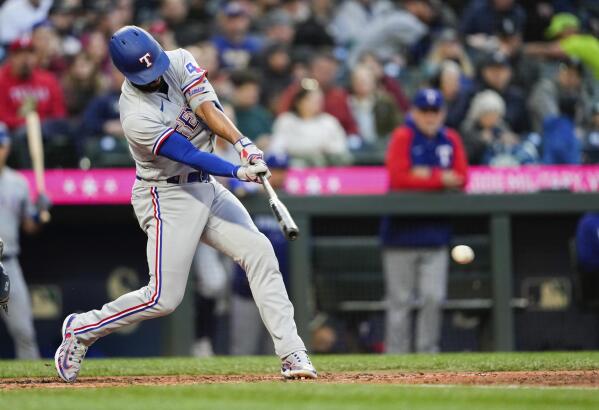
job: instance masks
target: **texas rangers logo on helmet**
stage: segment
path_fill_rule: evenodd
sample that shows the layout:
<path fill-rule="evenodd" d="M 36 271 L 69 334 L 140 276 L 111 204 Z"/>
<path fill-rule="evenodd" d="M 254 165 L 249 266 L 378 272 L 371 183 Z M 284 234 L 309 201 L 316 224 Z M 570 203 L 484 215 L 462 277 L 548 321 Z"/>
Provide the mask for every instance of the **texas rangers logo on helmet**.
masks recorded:
<path fill-rule="evenodd" d="M 152 66 L 151 57 L 150 53 L 146 53 L 145 55 L 138 59 L 140 63 L 145 63 L 147 68 L 151 67 Z"/>

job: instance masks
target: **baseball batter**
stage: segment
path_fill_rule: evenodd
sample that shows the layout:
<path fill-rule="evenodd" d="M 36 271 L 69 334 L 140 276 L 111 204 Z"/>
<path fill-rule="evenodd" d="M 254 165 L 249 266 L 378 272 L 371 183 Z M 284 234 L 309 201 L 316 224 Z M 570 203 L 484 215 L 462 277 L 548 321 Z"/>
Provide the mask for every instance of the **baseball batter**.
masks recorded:
<path fill-rule="evenodd" d="M 37 209 L 31 202 L 28 184 L 24 177 L 6 166 L 6 162 L 10 149 L 10 140 L 5 128 L 0 123 L 0 236 L 4 241 L 4 251 L 0 259 L 10 279 L 10 299 L 8 303 L 8 311 L 1 310 L 0 314 L 6 323 L 8 330 L 14 341 L 16 357 L 20 359 L 34 359 L 39 358 L 39 350 L 36 340 L 30 298 L 29 294 L 18 259 L 19 251 L 19 234 L 21 226 L 25 232 L 32 233 L 36 231 L 38 227 L 36 220 Z"/>
<path fill-rule="evenodd" d="M 244 137 L 223 113 L 218 99 L 203 70 L 186 50 L 165 51 L 143 28 L 128 26 L 117 31 L 110 40 L 109 49 L 114 64 L 126 76 L 119 103 L 122 125 L 133 157 L 136 163 L 137 178 L 132 191 L 132 203 L 140 226 L 148 236 L 147 255 L 149 270 L 149 285 L 104 305 L 101 309 L 66 316 L 62 328 L 63 342 L 56 351 L 55 362 L 58 375 L 67 382 L 75 381 L 88 347 L 98 339 L 122 327 L 147 319 L 166 315 L 174 311 L 183 298 L 192 260 L 199 242 L 204 242 L 229 256 L 242 266 L 247 273 L 251 289 L 263 321 L 273 340 L 276 354 L 282 359 L 282 375 L 287 378 L 316 377 L 316 372 L 309 359 L 304 344 L 298 335 L 293 316 L 293 307 L 289 300 L 272 246 L 266 237 L 259 232 L 242 204 L 211 176 L 224 176 L 257 183 L 261 174 L 270 175 L 262 153 L 249 139 Z M 213 155 L 213 141 L 216 135 L 232 143 L 239 153 L 242 165 L 236 166 Z"/>

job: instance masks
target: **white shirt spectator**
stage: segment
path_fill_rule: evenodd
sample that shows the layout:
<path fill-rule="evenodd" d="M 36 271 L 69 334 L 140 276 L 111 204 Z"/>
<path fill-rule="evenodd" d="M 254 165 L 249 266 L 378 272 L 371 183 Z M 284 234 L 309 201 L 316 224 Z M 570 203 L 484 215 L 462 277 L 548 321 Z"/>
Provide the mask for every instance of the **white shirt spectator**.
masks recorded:
<path fill-rule="evenodd" d="M 273 137 L 271 147 L 272 153 L 285 153 L 291 157 L 293 164 L 297 165 L 298 159 L 306 164 L 319 166 L 330 165 L 329 157 L 345 158 L 349 157 L 345 132 L 336 118 L 329 114 L 323 113 L 311 118 L 305 119 L 291 112 L 287 112 L 280 115 L 275 121 L 273 128 Z"/>
<path fill-rule="evenodd" d="M 53 0 L 7 0 L 0 8 L 0 43 L 5 45 L 20 37 L 30 34 L 32 29 L 35 24 L 46 19 L 53 2 Z"/>

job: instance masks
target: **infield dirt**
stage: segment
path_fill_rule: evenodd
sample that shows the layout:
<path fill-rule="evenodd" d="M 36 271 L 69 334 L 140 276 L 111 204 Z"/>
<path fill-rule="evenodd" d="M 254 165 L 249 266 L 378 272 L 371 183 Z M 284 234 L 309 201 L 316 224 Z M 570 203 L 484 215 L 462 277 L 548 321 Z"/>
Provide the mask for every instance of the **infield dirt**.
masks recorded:
<path fill-rule="evenodd" d="M 590 371 L 521 371 L 487 372 L 349 372 L 321 373 L 318 380 L 301 380 L 302 383 L 378 384 L 433 385 L 489 385 L 579 387 L 599 387 L 599 370 Z M 275 375 L 249 374 L 247 375 L 199 375 L 145 376 L 133 376 L 81 377 L 75 384 L 67 384 L 54 377 L 34 378 L 12 378 L 0 379 L 0 390 L 42 388 L 90 388 L 113 387 L 136 385 L 154 386 L 159 385 L 183 385 L 198 384 L 283 382 L 282 377 Z"/>

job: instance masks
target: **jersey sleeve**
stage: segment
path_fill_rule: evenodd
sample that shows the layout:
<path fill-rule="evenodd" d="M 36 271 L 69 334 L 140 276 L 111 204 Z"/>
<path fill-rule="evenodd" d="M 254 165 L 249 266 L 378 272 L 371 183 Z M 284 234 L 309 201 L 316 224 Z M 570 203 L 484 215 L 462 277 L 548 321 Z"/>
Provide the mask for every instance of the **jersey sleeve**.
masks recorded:
<path fill-rule="evenodd" d="M 145 157 L 156 156 L 162 145 L 175 131 L 174 129 L 154 120 L 148 116 L 136 115 L 131 115 L 124 118 L 122 122 L 125 135 L 133 150 L 137 153 Z"/>
<path fill-rule="evenodd" d="M 207 78 L 207 72 L 199 66 L 189 51 L 180 48 L 181 56 L 180 66 L 176 68 L 180 76 L 180 88 L 194 113 L 197 107 L 202 103 L 206 101 L 211 101 L 218 102 L 218 98 L 212 86 Z"/>

